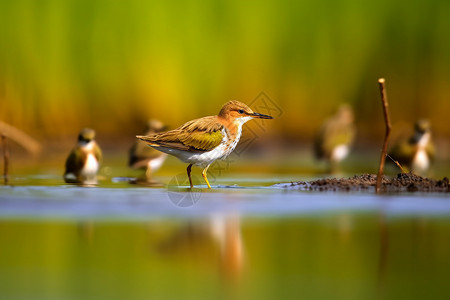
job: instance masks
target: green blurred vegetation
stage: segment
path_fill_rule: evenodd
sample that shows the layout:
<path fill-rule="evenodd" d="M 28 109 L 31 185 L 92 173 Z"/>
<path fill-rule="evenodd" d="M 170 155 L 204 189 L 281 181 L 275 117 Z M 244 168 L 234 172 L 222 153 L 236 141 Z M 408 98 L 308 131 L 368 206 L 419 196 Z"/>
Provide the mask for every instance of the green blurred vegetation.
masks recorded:
<path fill-rule="evenodd" d="M 81 0 L 59 1 L 5 0 L 0 3 L 0 119 L 42 138 L 58 139 L 76 134 L 80 128 L 87 126 L 97 129 L 100 135 L 122 137 L 135 134 L 148 117 L 157 117 L 174 127 L 190 119 L 215 113 L 226 100 L 235 99 L 249 103 L 260 91 L 265 91 L 283 110 L 283 116 L 271 124 L 271 128 L 285 137 L 310 138 L 324 120 L 342 101 L 355 105 L 360 133 L 369 137 L 383 134 L 377 77 L 386 77 L 393 121 L 412 121 L 420 117 L 430 117 L 436 134 L 450 134 L 447 113 L 450 109 L 450 67 L 450 2 L 446 0 L 412 1 L 307 0 L 301 1 L 137 1 Z"/>

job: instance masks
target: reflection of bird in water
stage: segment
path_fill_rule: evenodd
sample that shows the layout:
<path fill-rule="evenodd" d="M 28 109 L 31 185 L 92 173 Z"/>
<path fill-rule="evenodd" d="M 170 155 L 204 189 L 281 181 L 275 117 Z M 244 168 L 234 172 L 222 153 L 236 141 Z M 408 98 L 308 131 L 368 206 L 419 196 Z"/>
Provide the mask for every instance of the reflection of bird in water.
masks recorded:
<path fill-rule="evenodd" d="M 128 164 L 130 168 L 137 169 L 141 169 L 145 170 L 145 179 L 144 181 L 148 183 L 152 181 L 152 174 L 158 170 L 162 166 L 164 162 L 167 157 L 167 154 L 156 150 L 151 147 L 148 147 L 146 143 L 142 141 L 137 140 L 131 148 L 129 152 L 129 160 Z M 145 135 L 149 135 L 158 133 L 163 131 L 167 128 L 163 123 L 155 119 L 149 120 L 145 131 Z"/>
<path fill-rule="evenodd" d="M 435 150 L 431 138 L 430 122 L 427 120 L 418 120 L 414 126 L 414 134 L 409 139 L 405 138 L 399 140 L 392 148 L 389 152 L 389 155 L 403 166 L 406 166 L 411 171 L 421 175 L 425 175 L 429 169 L 430 165 L 434 158 Z"/>
<path fill-rule="evenodd" d="M 345 158 L 348 154 L 355 135 L 355 127 L 353 123 L 354 117 L 352 108 L 346 104 L 342 104 L 339 108 L 336 114 L 326 121 L 322 126 L 315 140 L 314 147 L 315 155 L 317 159 L 323 159 L 327 161 L 330 173 L 336 172 L 338 163 Z"/>
<path fill-rule="evenodd" d="M 93 184 L 97 184 L 97 174 L 102 156 L 101 150 L 95 141 L 95 132 L 93 129 L 85 128 L 79 133 L 78 142 L 69 155 L 66 161 L 65 167 L 64 180 L 68 183 Z"/>
<path fill-rule="evenodd" d="M 211 226 L 211 234 L 220 245 L 221 253 L 221 259 L 222 273 L 227 277 L 231 279 L 238 279 L 241 273 L 244 261 L 244 255 L 243 244 L 241 234 L 241 228 L 240 217 L 237 215 L 231 215 L 227 216 L 221 215 L 212 215 Z"/>
<path fill-rule="evenodd" d="M 171 236 L 160 244 L 158 248 L 161 253 L 165 255 L 190 256 L 199 267 L 202 263 L 208 266 L 217 266 L 219 271 L 227 280 L 238 279 L 241 272 L 244 261 L 242 237 L 241 238 L 240 218 L 236 215 L 214 215 L 207 222 L 195 221 L 190 221 L 178 230 Z"/>
<path fill-rule="evenodd" d="M 92 242 L 94 238 L 94 224 L 92 221 L 86 220 L 88 221 L 80 221 L 77 223 L 77 227 L 78 233 L 80 239 L 89 243 L 93 243 Z"/>

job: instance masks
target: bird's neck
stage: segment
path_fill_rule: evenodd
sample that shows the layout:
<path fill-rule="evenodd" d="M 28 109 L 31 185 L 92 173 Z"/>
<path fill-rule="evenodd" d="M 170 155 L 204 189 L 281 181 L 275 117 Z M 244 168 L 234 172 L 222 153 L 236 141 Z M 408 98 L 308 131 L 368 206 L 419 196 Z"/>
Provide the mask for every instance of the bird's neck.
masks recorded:
<path fill-rule="evenodd" d="M 94 141 L 90 141 L 88 142 L 79 142 L 79 144 L 78 144 L 83 151 L 87 152 L 91 152 L 93 151 L 95 146 L 95 142 Z"/>
<path fill-rule="evenodd" d="M 417 136 L 416 139 L 417 143 L 417 147 L 420 149 L 426 148 L 426 147 L 429 142 L 431 136 L 430 132 L 427 132 Z"/>
<path fill-rule="evenodd" d="M 229 139 L 239 139 L 242 133 L 242 128 L 243 124 L 252 119 L 252 117 L 229 118 L 221 118 L 219 115 L 219 122 L 225 126 Z"/>

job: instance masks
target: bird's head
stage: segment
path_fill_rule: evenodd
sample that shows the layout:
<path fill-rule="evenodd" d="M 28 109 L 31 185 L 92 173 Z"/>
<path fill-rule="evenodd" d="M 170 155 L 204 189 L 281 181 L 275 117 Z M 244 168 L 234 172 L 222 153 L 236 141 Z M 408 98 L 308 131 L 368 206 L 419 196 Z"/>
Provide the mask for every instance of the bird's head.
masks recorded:
<path fill-rule="evenodd" d="M 245 104 L 236 100 L 232 100 L 224 104 L 221 109 L 218 115 L 223 118 L 234 121 L 238 121 L 242 123 L 242 124 L 249 120 L 256 118 L 261 119 L 272 119 L 274 117 L 255 112 L 249 107 Z"/>
<path fill-rule="evenodd" d="M 354 120 L 354 115 L 352 107 L 348 104 L 342 104 L 339 106 L 336 116 L 337 114 L 337 118 L 341 123 L 348 124 L 352 124 Z"/>
<path fill-rule="evenodd" d="M 422 120 L 418 120 L 414 125 L 414 128 L 416 133 L 423 134 L 429 131 L 431 126 L 429 121 L 425 119 L 420 119 Z"/>
<path fill-rule="evenodd" d="M 94 140 L 95 136 L 95 131 L 92 129 L 88 128 L 84 128 L 79 134 L 78 138 L 78 142 L 86 144 Z"/>
<path fill-rule="evenodd" d="M 164 131 L 167 129 L 167 126 L 160 121 L 156 119 L 150 119 L 147 124 L 145 132 L 146 132 L 146 135 L 157 133 Z"/>

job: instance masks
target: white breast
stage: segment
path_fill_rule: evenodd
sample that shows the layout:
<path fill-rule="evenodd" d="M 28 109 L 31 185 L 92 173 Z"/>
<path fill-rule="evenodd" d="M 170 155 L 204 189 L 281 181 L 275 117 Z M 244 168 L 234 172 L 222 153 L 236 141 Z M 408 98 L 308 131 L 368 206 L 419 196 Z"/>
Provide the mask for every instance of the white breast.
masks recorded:
<path fill-rule="evenodd" d="M 97 160 L 93 154 L 89 153 L 87 156 L 87 158 L 84 166 L 81 172 L 81 175 L 88 177 L 90 177 L 95 176 L 98 170 L 99 166 L 99 164 Z"/>
<path fill-rule="evenodd" d="M 425 175 L 425 174 L 428 169 L 430 165 L 430 160 L 428 155 L 426 151 L 426 148 L 430 140 L 431 135 L 428 131 L 427 133 L 423 134 L 419 140 L 417 144 L 418 149 L 413 159 L 411 169 L 421 175 Z"/>
<path fill-rule="evenodd" d="M 167 157 L 167 154 L 163 153 L 158 158 L 152 159 L 148 162 L 148 168 L 150 168 L 151 172 L 156 172 L 162 165 Z"/>
<path fill-rule="evenodd" d="M 341 144 L 343 145 L 339 145 L 333 149 L 331 156 L 331 160 L 335 161 L 339 161 L 338 162 L 345 158 L 348 154 L 349 152 L 349 148 L 347 145 Z"/>
<path fill-rule="evenodd" d="M 414 157 L 412 164 L 412 168 L 415 172 L 422 173 L 426 171 L 429 167 L 430 163 L 429 158 L 425 150 L 423 149 L 419 149 Z"/>
<path fill-rule="evenodd" d="M 205 166 L 210 164 L 216 160 L 223 158 L 229 155 L 235 148 L 240 137 L 240 134 L 235 142 L 230 143 L 228 135 L 225 129 L 222 129 L 223 138 L 220 144 L 215 148 L 208 152 L 199 153 L 193 154 L 189 154 L 184 161 L 188 163 L 193 163 L 194 165 Z"/>

